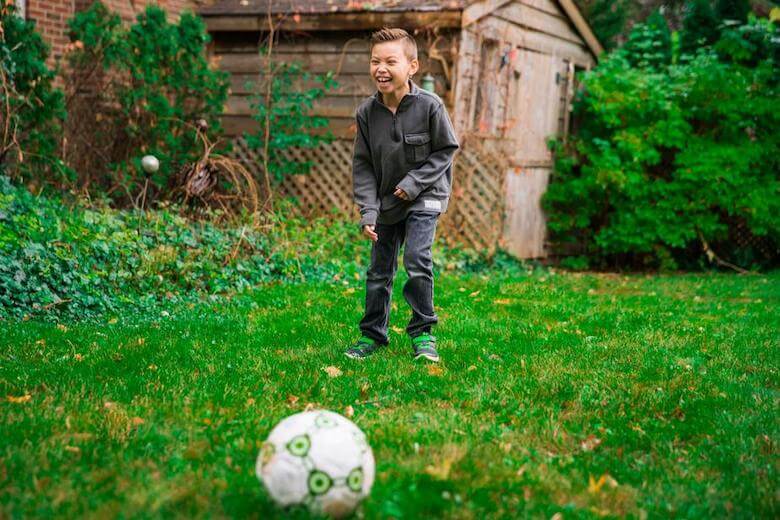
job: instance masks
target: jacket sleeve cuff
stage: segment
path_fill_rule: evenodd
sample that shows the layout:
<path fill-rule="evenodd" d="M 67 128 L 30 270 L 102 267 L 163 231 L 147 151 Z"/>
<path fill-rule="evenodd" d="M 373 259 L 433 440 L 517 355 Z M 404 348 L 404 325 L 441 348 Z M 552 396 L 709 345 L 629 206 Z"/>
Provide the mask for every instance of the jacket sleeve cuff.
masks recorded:
<path fill-rule="evenodd" d="M 401 189 L 409 196 L 409 200 L 412 201 L 416 199 L 421 191 L 419 187 L 413 178 L 407 175 L 398 183 L 396 187 Z"/>
<path fill-rule="evenodd" d="M 366 225 L 375 225 L 377 218 L 377 211 L 373 209 L 369 209 L 362 212 L 360 221 L 359 225 L 361 229 Z"/>

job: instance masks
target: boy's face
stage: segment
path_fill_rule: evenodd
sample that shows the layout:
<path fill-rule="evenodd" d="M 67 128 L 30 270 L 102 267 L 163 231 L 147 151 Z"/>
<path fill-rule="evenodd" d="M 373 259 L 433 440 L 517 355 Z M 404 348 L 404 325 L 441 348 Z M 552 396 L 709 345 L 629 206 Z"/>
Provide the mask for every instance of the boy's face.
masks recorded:
<path fill-rule="evenodd" d="M 374 45 L 371 51 L 370 68 L 370 74 L 379 91 L 384 94 L 389 94 L 393 92 L 402 92 L 409 77 L 418 71 L 419 64 L 417 59 L 408 60 L 402 40 L 386 41 Z"/>

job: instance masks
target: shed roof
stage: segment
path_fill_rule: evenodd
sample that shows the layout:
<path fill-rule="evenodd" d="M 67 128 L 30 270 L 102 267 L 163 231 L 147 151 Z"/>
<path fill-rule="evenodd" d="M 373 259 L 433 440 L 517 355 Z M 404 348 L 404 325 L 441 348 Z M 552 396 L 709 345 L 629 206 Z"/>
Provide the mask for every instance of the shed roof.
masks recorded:
<path fill-rule="evenodd" d="M 269 6 L 271 14 L 291 13 L 310 14 L 373 12 L 405 12 L 410 11 L 419 12 L 460 11 L 474 0 L 377 0 L 367 1 L 345 0 L 269 0 L 227 0 L 217 1 L 214 5 L 202 7 L 197 11 L 202 15 L 268 14 Z"/>
<path fill-rule="evenodd" d="M 327 0 L 216 0 L 214 4 L 199 8 L 197 13 L 213 21 L 209 25 L 209 30 L 260 30 L 258 23 L 240 20 L 249 16 L 259 18 L 268 14 L 280 16 L 294 14 L 309 18 L 340 17 L 344 19 L 330 27 L 342 29 L 346 26 L 354 26 L 358 18 L 365 18 L 370 26 L 383 27 L 383 17 L 395 18 L 397 23 L 414 21 L 407 13 L 430 20 L 435 19 L 443 27 L 464 27 L 500 8 L 513 0 Z M 574 25 L 595 57 L 603 53 L 603 48 L 577 7 L 572 0 L 555 0 Z M 325 29 L 320 23 L 314 23 L 309 29 Z"/>

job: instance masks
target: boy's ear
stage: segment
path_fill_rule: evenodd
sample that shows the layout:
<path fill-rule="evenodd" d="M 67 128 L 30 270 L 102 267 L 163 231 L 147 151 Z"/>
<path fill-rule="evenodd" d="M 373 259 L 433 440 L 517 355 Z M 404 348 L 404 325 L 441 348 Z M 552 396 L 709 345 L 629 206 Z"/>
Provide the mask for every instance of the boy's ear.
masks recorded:
<path fill-rule="evenodd" d="M 417 58 L 413 58 L 411 62 L 411 67 L 410 74 L 413 75 L 417 73 L 419 69 L 419 62 Z"/>

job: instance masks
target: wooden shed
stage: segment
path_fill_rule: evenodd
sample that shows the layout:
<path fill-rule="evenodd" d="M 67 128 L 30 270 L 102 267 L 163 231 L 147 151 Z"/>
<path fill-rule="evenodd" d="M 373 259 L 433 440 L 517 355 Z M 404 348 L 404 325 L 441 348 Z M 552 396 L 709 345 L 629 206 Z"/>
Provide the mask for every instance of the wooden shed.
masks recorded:
<path fill-rule="evenodd" d="M 452 202 L 442 221 L 442 232 L 452 243 L 491 248 L 498 245 L 519 258 L 540 258 L 549 253 L 540 198 L 546 188 L 552 164 L 546 138 L 569 131 L 570 104 L 575 88 L 575 72 L 592 67 L 602 48 L 572 0 L 415 0 L 357 1 L 349 0 L 217 0 L 212 6 L 199 9 L 213 38 L 211 52 L 222 69 L 231 72 L 232 86 L 223 121 L 227 134 L 236 137 L 240 156 L 249 164 L 257 161 L 240 137 L 241 133 L 258 129 L 251 116 L 246 81 L 257 81 L 263 69 L 258 47 L 272 22 L 279 36 L 274 53 L 276 59 L 298 61 L 311 73 L 336 72 L 339 88 L 317 103 L 313 113 L 330 118 L 330 129 L 339 139 L 322 150 L 304 152 L 295 156 L 316 161 L 311 175 L 286 182 L 285 190 L 303 197 L 315 190 L 295 190 L 307 182 L 344 195 L 337 198 L 304 201 L 307 206 L 326 209 L 334 205 L 356 214 L 351 197 L 351 148 L 355 133 L 354 112 L 361 100 L 376 91 L 368 72 L 369 33 L 381 27 L 401 27 L 414 34 L 418 44 L 421 68 L 414 79 L 419 85 L 424 74 L 434 75 L 436 92 L 445 101 L 463 148 L 455 158 Z"/>

